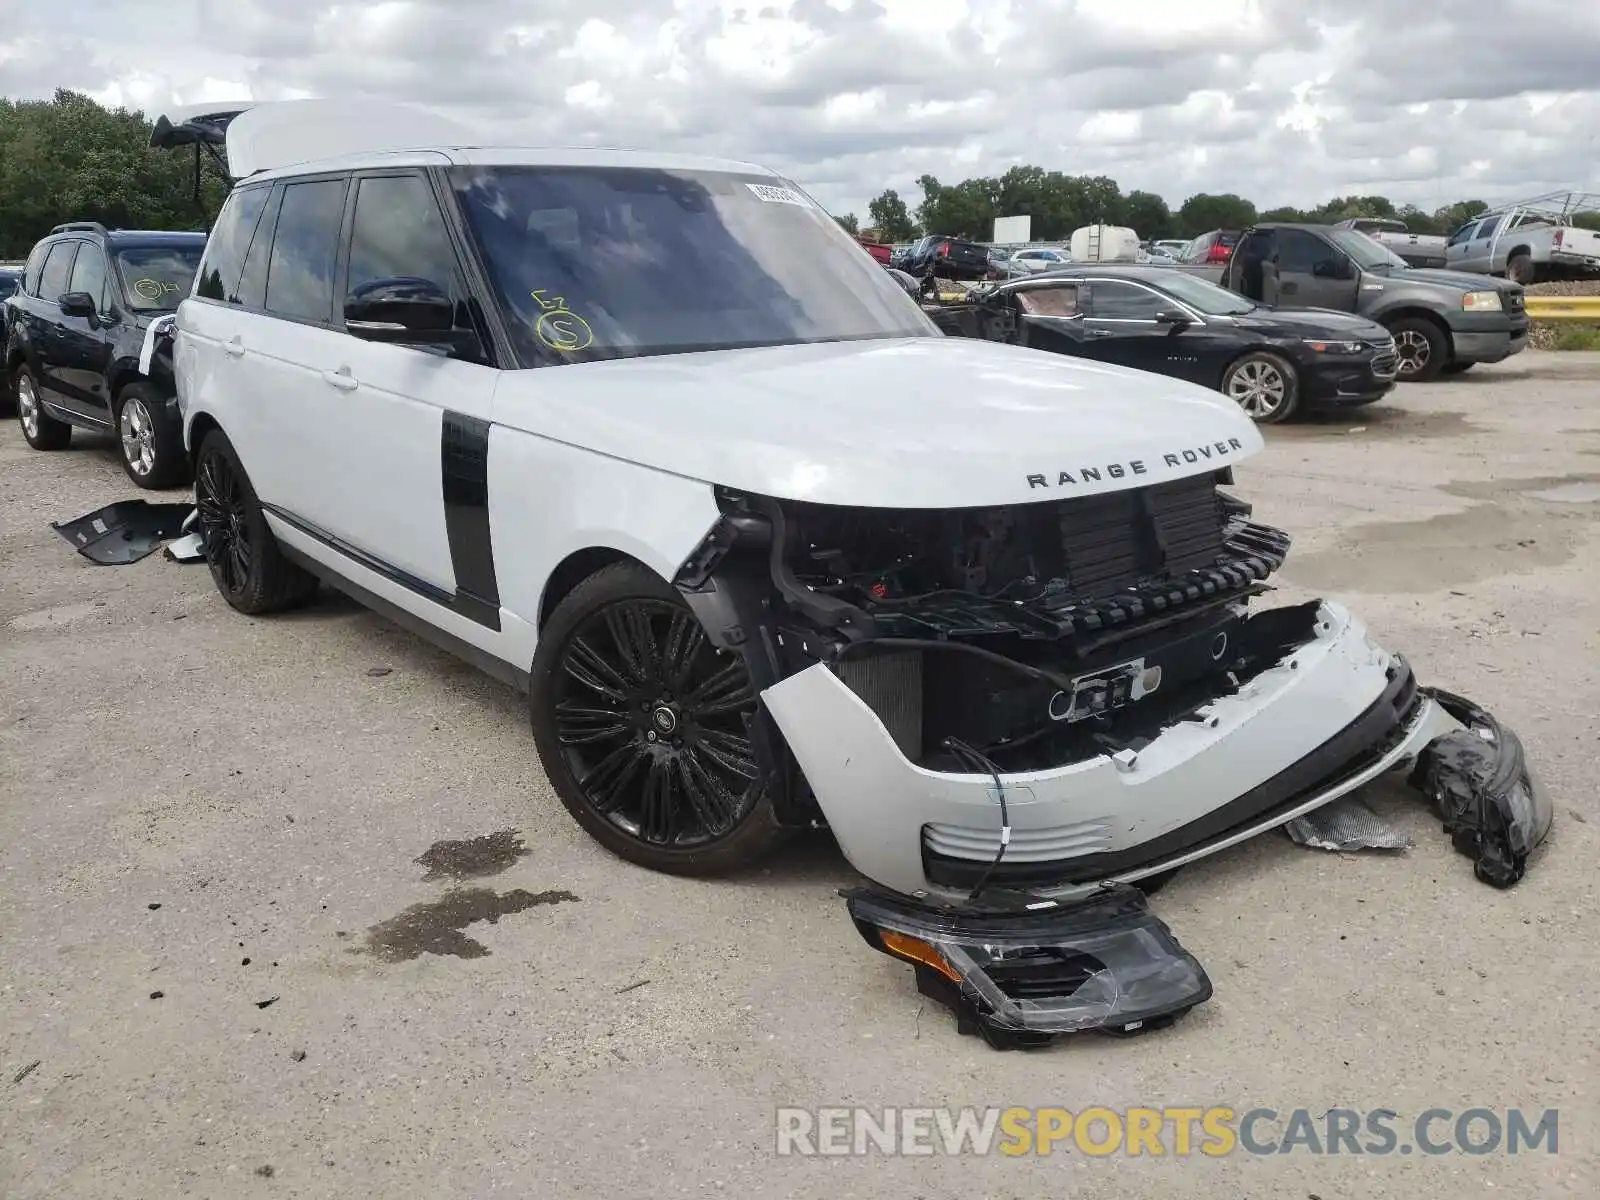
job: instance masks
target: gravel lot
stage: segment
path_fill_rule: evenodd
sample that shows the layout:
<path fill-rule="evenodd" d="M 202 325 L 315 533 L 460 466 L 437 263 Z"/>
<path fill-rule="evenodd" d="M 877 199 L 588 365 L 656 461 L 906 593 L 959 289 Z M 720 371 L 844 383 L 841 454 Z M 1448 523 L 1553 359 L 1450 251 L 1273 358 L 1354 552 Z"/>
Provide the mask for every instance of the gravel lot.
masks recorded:
<path fill-rule="evenodd" d="M 571 823 L 543 781 L 516 696 L 339 597 L 290 617 L 252 621 L 225 608 L 204 569 L 151 557 L 129 568 L 98 568 L 75 556 L 48 526 L 133 493 L 106 443 L 50 456 L 29 451 L 9 418 L 0 433 L 0 1192 L 7 1197 L 705 1195 L 796 1197 L 1426 1197 L 1599 1195 L 1600 957 L 1594 927 L 1600 820 L 1592 767 L 1600 738 L 1600 355 L 1529 354 L 1448 383 L 1409 387 L 1357 416 L 1269 432 L 1270 449 L 1238 474 L 1259 516 L 1296 534 L 1284 584 L 1346 599 L 1422 676 L 1484 702 L 1522 734 L 1558 801 L 1556 830 L 1524 883 L 1503 894 L 1476 883 L 1417 797 L 1388 786 L 1371 797 L 1419 842 L 1403 857 L 1329 856 L 1271 835 L 1184 871 L 1154 904 L 1213 975 L 1216 997 L 1170 1030 L 1130 1042 L 1089 1036 L 1029 1055 L 991 1052 L 914 994 L 910 971 L 862 946 L 834 892 L 851 874 L 825 839 L 803 844 L 759 875 L 712 884 L 654 876 L 611 859 Z M 811 1159 L 773 1156 L 774 1107 L 846 1105 L 1198 1105 L 1393 1108 L 1407 1121 L 1431 1106 L 1560 1108 L 1560 1155 L 1363 1157 Z M 515 829 L 472 864 L 430 846 Z"/>

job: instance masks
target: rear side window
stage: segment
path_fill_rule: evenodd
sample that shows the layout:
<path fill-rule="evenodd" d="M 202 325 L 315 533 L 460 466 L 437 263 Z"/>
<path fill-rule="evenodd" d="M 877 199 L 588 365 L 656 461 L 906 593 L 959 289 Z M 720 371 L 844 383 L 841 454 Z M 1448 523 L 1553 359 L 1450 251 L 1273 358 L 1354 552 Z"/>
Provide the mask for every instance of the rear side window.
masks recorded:
<path fill-rule="evenodd" d="M 347 294 L 375 281 L 400 277 L 424 278 L 452 295 L 455 257 L 439 206 L 426 179 L 415 175 L 369 177 L 358 180 L 349 256 Z"/>
<path fill-rule="evenodd" d="M 283 193 L 282 187 L 272 190 L 272 196 L 259 220 L 248 250 L 237 290 L 231 301 L 250 308 L 264 309 L 269 261 Z"/>
<path fill-rule="evenodd" d="M 1477 231 L 1475 237 L 1478 239 L 1486 239 L 1493 236 L 1496 228 L 1500 221 L 1500 216 L 1494 216 L 1482 222 Z"/>
<path fill-rule="evenodd" d="M 22 286 L 22 290 L 30 295 L 38 295 L 42 269 L 49 249 L 49 245 L 39 244 L 32 250 L 25 265 Z"/>
<path fill-rule="evenodd" d="M 294 319 L 324 323 L 331 322 L 333 309 L 333 278 L 339 232 L 342 224 L 347 181 L 339 178 L 288 184 L 284 188 L 268 267 L 265 306 L 270 313 Z"/>
<path fill-rule="evenodd" d="M 234 191 L 227 200 L 208 239 L 195 288 L 195 295 L 216 301 L 239 303 L 236 293 L 247 250 L 263 208 L 270 193 L 270 187 L 258 186 Z"/>
<path fill-rule="evenodd" d="M 52 246 L 41 273 L 39 296 L 47 301 L 56 301 L 67 292 L 73 257 L 78 243 L 62 242 Z"/>

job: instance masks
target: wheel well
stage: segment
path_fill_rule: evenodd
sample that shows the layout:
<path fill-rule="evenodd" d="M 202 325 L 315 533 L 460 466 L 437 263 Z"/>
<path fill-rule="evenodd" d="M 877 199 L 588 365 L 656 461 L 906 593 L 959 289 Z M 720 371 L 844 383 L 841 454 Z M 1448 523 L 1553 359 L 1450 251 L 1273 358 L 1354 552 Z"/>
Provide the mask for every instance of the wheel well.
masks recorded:
<path fill-rule="evenodd" d="M 1406 319 L 1422 319 L 1434 326 L 1445 340 L 1447 347 L 1453 348 L 1453 340 L 1449 327 L 1439 315 L 1427 309 L 1411 308 L 1403 308 L 1391 312 L 1385 313 L 1381 319 L 1381 323 L 1392 331 L 1393 324 Z"/>
<path fill-rule="evenodd" d="M 1217 379 L 1219 389 L 1229 370 L 1243 359 L 1255 355 L 1265 355 L 1277 358 L 1289 366 L 1298 380 L 1299 369 L 1287 354 L 1272 348 L 1258 346 L 1244 349 L 1226 361 L 1222 366 Z"/>
<path fill-rule="evenodd" d="M 188 453 L 191 469 L 197 469 L 199 449 L 206 435 L 212 431 L 220 429 L 220 424 L 207 413 L 198 413 L 189 427 L 189 438 Z"/>
<path fill-rule="evenodd" d="M 541 597 L 538 618 L 538 626 L 541 630 L 554 610 L 568 594 L 592 574 L 614 563 L 637 560 L 622 552 L 606 547 L 592 547 L 572 553 L 559 563 L 547 580 Z"/>
<path fill-rule="evenodd" d="M 1507 261 L 1519 255 L 1531 255 L 1531 247 L 1526 245 L 1520 245 L 1507 252 Z"/>
<path fill-rule="evenodd" d="M 13 346 L 8 353 L 6 360 L 6 371 L 8 378 L 15 373 L 16 369 L 24 363 L 26 356 L 22 346 Z"/>
<path fill-rule="evenodd" d="M 112 411 L 113 417 L 117 417 L 117 411 L 120 406 L 122 392 L 130 384 L 142 377 L 136 369 L 130 367 L 126 367 L 117 371 L 110 380 L 109 391 L 112 401 Z"/>

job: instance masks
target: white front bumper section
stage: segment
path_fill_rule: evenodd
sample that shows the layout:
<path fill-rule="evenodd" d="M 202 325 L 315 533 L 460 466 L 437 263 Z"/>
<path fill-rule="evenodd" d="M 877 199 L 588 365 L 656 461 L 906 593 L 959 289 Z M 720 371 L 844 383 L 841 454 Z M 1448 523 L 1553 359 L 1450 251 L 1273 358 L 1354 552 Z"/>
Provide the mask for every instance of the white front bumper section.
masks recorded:
<path fill-rule="evenodd" d="M 1004 862 L 1051 862 L 1129 850 L 1187 825 L 1262 784 L 1324 745 L 1363 715 L 1384 694 L 1393 657 L 1371 640 L 1364 625 L 1341 605 L 1323 601 L 1312 639 L 1229 695 L 1213 700 L 1196 720 L 1169 727 L 1135 755 L 1099 756 L 1051 770 L 1001 775 L 1012 832 Z M 947 857 L 988 863 L 999 848 L 1001 822 L 996 785 L 989 775 L 932 771 L 908 761 L 876 714 L 825 665 L 818 663 L 763 691 L 763 698 L 803 771 L 846 858 L 869 880 L 903 894 L 961 901 L 966 892 L 931 882 L 924 871 L 923 844 Z M 1057 898 L 1083 892 L 1108 879 L 1132 882 L 1221 850 L 1348 793 L 1386 771 L 1410 763 L 1430 740 L 1461 725 L 1432 700 L 1424 698 L 1382 754 L 1362 768 L 1262 819 L 1171 856 L 1089 882 L 1028 889 Z"/>

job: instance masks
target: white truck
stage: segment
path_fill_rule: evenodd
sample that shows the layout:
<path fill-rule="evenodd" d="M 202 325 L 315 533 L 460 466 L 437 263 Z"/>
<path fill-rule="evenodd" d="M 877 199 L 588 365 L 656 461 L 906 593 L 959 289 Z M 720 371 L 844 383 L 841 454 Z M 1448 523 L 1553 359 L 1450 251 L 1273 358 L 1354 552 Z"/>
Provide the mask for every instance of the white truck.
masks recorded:
<path fill-rule="evenodd" d="M 1519 284 L 1568 279 L 1600 278 L 1600 232 L 1572 224 L 1578 214 L 1600 214 L 1600 195 L 1566 192 L 1546 195 L 1479 214 L 1448 236 L 1445 265 L 1454 270 L 1478 274 L 1501 275 Z"/>
<path fill-rule="evenodd" d="M 1420 268 L 1438 268 L 1447 265 L 1446 238 L 1441 235 L 1418 234 L 1411 232 L 1405 222 L 1396 218 L 1358 217 L 1339 222 L 1333 227 L 1362 233 L 1374 239 L 1400 257 L 1410 266 Z"/>

